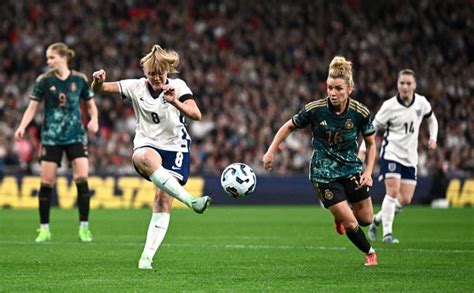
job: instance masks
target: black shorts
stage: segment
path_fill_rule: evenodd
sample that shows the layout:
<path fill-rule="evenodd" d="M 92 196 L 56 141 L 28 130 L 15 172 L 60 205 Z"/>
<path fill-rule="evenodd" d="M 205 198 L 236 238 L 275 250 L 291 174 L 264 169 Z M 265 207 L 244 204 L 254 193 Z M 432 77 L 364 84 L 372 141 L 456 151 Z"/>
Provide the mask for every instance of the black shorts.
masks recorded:
<path fill-rule="evenodd" d="M 41 161 L 55 162 L 59 166 L 61 166 L 61 162 L 64 151 L 65 152 L 69 161 L 71 161 L 77 158 L 83 157 L 87 158 L 88 154 L 87 146 L 80 143 L 75 144 L 63 145 L 42 145 L 41 149 L 40 160 Z"/>
<path fill-rule="evenodd" d="M 348 178 L 337 179 L 337 180 L 327 183 L 321 183 L 313 182 L 313 185 L 319 197 L 325 208 L 329 208 L 329 207 L 345 200 L 351 203 L 361 201 L 365 199 L 370 197 L 368 192 L 369 188 L 367 186 L 357 189 L 360 178 L 360 174 L 355 174 Z"/>

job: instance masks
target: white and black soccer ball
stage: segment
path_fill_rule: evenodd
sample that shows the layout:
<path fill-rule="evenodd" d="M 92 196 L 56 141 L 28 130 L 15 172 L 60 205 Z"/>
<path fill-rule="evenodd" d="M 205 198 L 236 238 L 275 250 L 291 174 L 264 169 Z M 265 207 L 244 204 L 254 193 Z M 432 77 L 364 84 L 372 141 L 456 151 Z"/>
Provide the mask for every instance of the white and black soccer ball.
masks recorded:
<path fill-rule="evenodd" d="M 241 163 L 233 163 L 225 168 L 221 176 L 221 184 L 226 194 L 234 198 L 241 198 L 247 196 L 255 190 L 256 184 L 256 176 L 254 172 L 248 165 Z"/>

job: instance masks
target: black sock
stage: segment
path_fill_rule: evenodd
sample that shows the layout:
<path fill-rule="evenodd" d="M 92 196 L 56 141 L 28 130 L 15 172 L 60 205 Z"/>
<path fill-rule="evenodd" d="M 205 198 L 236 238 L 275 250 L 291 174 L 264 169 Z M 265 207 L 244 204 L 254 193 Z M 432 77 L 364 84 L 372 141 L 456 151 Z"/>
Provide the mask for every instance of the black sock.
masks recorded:
<path fill-rule="evenodd" d="M 47 184 L 41 184 L 40 189 L 38 194 L 39 204 L 40 223 L 43 224 L 48 224 L 49 222 L 50 211 L 51 203 L 52 190 L 52 186 L 51 186 Z"/>
<path fill-rule="evenodd" d="M 81 221 L 88 221 L 90 204 L 90 194 L 87 179 L 82 179 L 80 180 L 76 180 L 76 184 L 77 188 L 78 198 L 77 203 L 78 201 L 79 219 Z"/>
<path fill-rule="evenodd" d="M 357 227 L 351 230 L 346 230 L 346 234 L 347 236 L 354 244 L 356 246 L 364 253 L 368 253 L 371 247 L 371 246 L 362 230 L 358 225 Z"/>

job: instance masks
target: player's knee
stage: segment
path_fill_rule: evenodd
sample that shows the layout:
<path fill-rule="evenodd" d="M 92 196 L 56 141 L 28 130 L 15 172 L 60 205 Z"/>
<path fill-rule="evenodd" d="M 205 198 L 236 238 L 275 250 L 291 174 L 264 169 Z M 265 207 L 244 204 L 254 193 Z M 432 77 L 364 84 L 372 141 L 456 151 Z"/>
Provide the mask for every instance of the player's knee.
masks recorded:
<path fill-rule="evenodd" d="M 358 222 L 359 225 L 365 227 L 370 225 L 372 221 L 372 219 L 370 218 L 366 219 L 368 218 L 362 218 L 364 219 L 359 219 Z"/>
<path fill-rule="evenodd" d="M 403 208 L 403 206 L 408 205 L 411 203 L 411 199 L 409 198 L 398 198 L 399 205 L 400 204 Z"/>
<path fill-rule="evenodd" d="M 153 159 L 146 155 L 146 152 L 135 152 L 132 157 L 133 162 L 137 168 L 138 168 L 143 171 L 150 169 L 153 164 Z"/>
<path fill-rule="evenodd" d="M 343 220 L 342 223 L 344 227 L 346 230 L 350 230 L 355 229 L 358 225 L 358 221 L 355 219 L 345 219 L 347 220 Z"/>

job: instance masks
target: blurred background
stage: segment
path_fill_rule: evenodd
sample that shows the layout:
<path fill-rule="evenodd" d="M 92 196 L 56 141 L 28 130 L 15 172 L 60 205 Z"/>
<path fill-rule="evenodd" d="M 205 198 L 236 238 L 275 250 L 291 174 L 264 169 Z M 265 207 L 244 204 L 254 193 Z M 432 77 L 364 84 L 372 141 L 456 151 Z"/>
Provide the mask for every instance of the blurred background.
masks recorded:
<path fill-rule="evenodd" d="M 192 155 L 192 175 L 218 176 L 227 165 L 233 162 L 246 162 L 261 176 L 265 174 L 260 160 L 279 127 L 309 101 L 325 97 L 328 62 L 336 55 L 342 55 L 353 62 L 355 87 L 353 98 L 366 104 L 374 115 L 383 101 L 395 95 L 397 74 L 402 68 L 411 68 L 417 73 L 417 92 L 428 97 L 439 122 L 438 150 L 427 151 L 427 127 L 424 123 L 420 135 L 418 176 L 430 178 L 446 187 L 448 178 L 471 178 L 474 173 L 474 12 L 474 0 L 371 1 L 367 0 L 325 1 L 246 1 L 147 1 L 143 0 L 107 1 L 84 0 L 70 1 L 38 1 L 4 0 L 0 5 L 0 171 L 5 174 L 38 174 L 38 153 L 43 112 L 39 111 L 24 140 L 16 141 L 12 138 L 26 108 L 35 78 L 46 70 L 45 48 L 53 42 L 65 42 L 77 53 L 71 67 L 90 76 L 94 70 L 106 68 L 109 80 L 143 77 L 138 61 L 156 44 L 178 51 L 182 61 L 178 76 L 186 81 L 192 90 L 203 114 L 203 121 L 189 123 L 188 129 L 193 140 Z M 117 175 L 135 175 L 131 160 L 135 118 L 130 104 L 122 103 L 119 97 L 95 96 L 99 111 L 100 132 L 89 140 L 91 174 L 110 173 Z M 286 141 L 277 157 L 272 175 L 283 176 L 306 176 L 308 162 L 311 155 L 310 130 L 294 132 Z M 379 175 L 377 166 L 373 175 Z M 64 167 L 60 172 L 69 172 Z"/>

